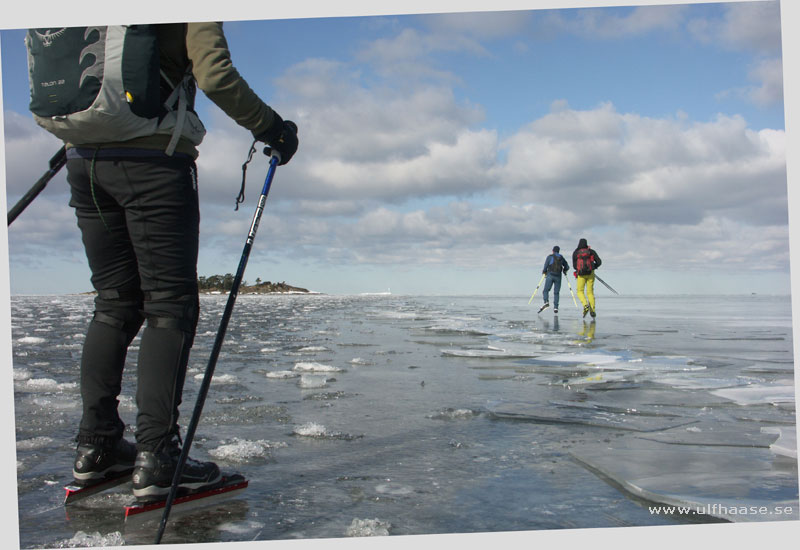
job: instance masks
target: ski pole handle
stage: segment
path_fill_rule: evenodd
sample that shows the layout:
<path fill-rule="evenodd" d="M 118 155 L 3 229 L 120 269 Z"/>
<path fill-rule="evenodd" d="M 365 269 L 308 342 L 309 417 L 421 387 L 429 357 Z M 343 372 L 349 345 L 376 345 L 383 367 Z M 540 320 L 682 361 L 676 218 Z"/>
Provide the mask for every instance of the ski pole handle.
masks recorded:
<path fill-rule="evenodd" d="M 277 165 L 280 165 L 282 160 L 280 152 L 273 147 L 268 146 L 263 149 L 263 153 L 268 156 L 279 159 Z M 290 128 L 296 135 L 298 131 L 298 127 L 292 120 L 287 120 L 283 123 Z"/>

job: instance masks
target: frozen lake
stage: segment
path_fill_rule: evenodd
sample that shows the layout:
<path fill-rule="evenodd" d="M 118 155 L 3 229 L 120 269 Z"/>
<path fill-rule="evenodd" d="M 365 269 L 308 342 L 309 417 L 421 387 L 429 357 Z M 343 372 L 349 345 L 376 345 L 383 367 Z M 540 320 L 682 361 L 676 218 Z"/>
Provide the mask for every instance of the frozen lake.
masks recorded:
<path fill-rule="evenodd" d="M 775 521 L 798 518 L 797 455 L 791 313 L 789 297 L 608 296 L 598 289 L 598 319 L 593 323 L 581 318 L 568 293 L 562 292 L 560 314 L 536 313 L 540 300 L 529 306 L 527 297 L 468 297 L 277 295 L 239 296 L 191 453 L 249 477 L 250 487 L 229 501 L 172 518 L 163 542 L 206 542 L 637 526 L 726 521 Z M 86 296 L 19 296 L 11 298 L 21 547 L 152 543 L 157 524 L 124 525 L 121 506 L 134 500 L 125 485 L 64 511 L 62 486 L 69 482 L 80 410 L 77 367 L 93 300 Z M 201 317 L 184 394 L 184 426 L 191 413 L 226 299 L 225 295 L 201 297 Z M 136 339 L 131 350 L 120 409 L 125 422 L 134 423 Z"/>

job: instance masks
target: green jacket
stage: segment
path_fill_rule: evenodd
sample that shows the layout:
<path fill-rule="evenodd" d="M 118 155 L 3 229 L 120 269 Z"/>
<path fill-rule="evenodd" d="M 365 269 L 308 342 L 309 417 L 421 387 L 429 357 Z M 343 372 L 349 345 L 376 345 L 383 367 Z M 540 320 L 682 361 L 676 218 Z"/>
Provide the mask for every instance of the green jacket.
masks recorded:
<path fill-rule="evenodd" d="M 174 23 L 157 25 L 158 38 L 162 70 L 172 82 L 179 82 L 189 66 L 200 90 L 238 124 L 251 131 L 254 137 L 263 134 L 276 120 L 276 113 L 257 96 L 233 65 L 220 21 L 201 23 Z M 118 148 L 123 147 L 165 150 L 171 135 L 157 134 L 114 143 L 81 144 L 81 147 L 104 148 Z M 185 138 L 181 138 L 175 151 L 188 154 L 195 158 L 199 155 L 196 147 Z"/>

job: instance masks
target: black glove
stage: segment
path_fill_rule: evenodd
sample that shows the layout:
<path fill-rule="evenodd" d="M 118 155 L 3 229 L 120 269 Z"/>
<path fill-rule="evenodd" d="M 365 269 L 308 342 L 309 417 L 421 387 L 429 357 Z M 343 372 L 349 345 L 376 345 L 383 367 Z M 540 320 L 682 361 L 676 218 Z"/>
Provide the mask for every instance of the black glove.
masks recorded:
<path fill-rule="evenodd" d="M 276 117 L 275 124 L 272 125 L 269 130 L 255 137 L 258 140 L 267 143 L 268 147 L 264 147 L 264 154 L 270 156 L 274 149 L 280 156 L 280 160 L 279 165 L 284 165 L 288 163 L 297 150 L 298 146 L 297 129 L 297 125 L 293 122 L 288 120 L 284 122 L 277 114 L 273 115 Z"/>

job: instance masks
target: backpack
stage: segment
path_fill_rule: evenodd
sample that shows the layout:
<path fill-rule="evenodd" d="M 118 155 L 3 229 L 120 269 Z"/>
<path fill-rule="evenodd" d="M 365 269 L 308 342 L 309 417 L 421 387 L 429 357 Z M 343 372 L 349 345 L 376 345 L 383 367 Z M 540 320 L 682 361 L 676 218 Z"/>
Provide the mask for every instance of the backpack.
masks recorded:
<path fill-rule="evenodd" d="M 552 261 L 548 267 L 548 272 L 553 274 L 560 275 L 563 270 L 563 259 L 561 255 L 552 254 Z"/>
<path fill-rule="evenodd" d="M 578 275 L 590 275 L 594 269 L 594 256 L 593 251 L 589 248 L 584 248 L 576 251 L 576 261 L 575 268 Z"/>
<path fill-rule="evenodd" d="M 31 99 L 29 107 L 37 123 L 63 141 L 74 144 L 118 142 L 155 134 L 172 134 L 166 150 L 167 155 L 172 155 L 181 135 L 197 146 L 203 139 L 205 128 L 189 105 L 194 99 L 194 81 L 189 71 L 178 84 L 171 83 L 160 69 L 159 51 L 155 25 L 122 25 L 116 26 L 73 27 L 53 29 L 40 28 L 28 30 L 25 39 L 27 52 Z"/>

